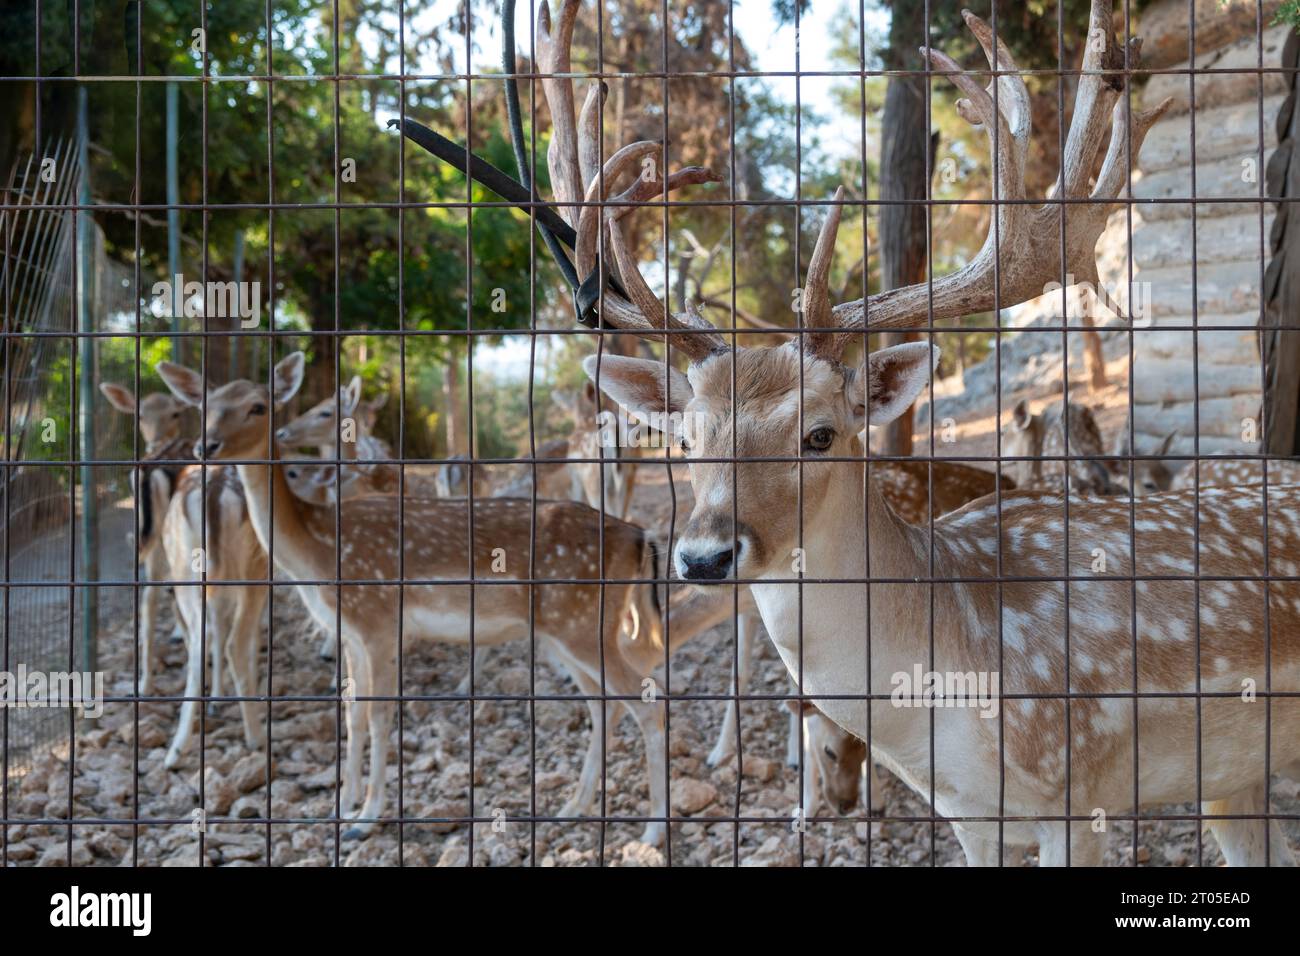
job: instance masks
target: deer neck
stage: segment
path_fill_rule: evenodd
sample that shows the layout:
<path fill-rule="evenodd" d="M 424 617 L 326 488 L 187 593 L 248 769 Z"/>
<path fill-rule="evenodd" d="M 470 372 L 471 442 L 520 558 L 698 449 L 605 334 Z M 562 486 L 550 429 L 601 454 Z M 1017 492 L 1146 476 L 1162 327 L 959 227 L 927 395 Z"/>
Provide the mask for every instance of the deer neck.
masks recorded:
<path fill-rule="evenodd" d="M 765 624 L 788 670 L 807 695 L 862 695 L 868 692 L 867 620 L 871 626 L 870 693 L 889 695 L 892 674 L 911 673 L 916 662 L 928 662 L 929 611 L 928 590 L 913 584 L 872 584 L 869 591 L 863 584 L 802 584 L 789 583 L 752 585 L 752 591 Z M 807 516 L 804 524 L 805 579 L 866 579 L 914 580 L 929 577 L 928 532 L 905 524 L 890 508 L 873 482 L 865 485 L 864 466 L 857 465 L 852 479 L 835 482 L 818 509 Z M 887 699 L 871 708 L 870 739 L 873 746 L 903 764 L 916 745 L 914 711 L 893 709 Z M 817 704 L 830 718 L 865 740 L 868 731 L 867 708 L 862 700 L 817 700 Z M 789 565 L 777 568 L 771 577 L 793 578 Z"/>
<path fill-rule="evenodd" d="M 284 473 L 284 465 L 277 461 L 273 464 L 259 463 L 242 463 L 236 466 L 243 486 L 254 531 L 264 550 L 274 557 L 275 565 L 291 577 L 320 579 L 332 575 L 314 556 L 327 550 L 314 544 L 314 539 L 307 525 L 307 512 L 320 508 L 298 498 L 291 491 Z M 278 458 L 279 446 L 272 442 L 272 458 Z"/>

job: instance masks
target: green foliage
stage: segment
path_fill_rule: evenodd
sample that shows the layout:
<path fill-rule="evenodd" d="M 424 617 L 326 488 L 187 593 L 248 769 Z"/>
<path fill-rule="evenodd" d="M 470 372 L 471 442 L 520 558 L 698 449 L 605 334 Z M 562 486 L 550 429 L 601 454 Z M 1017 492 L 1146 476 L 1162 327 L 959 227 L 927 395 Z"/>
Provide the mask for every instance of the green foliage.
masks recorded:
<path fill-rule="evenodd" d="M 1283 2 L 1275 13 L 1272 21 L 1272 25 L 1288 25 L 1295 29 L 1300 29 L 1300 0 L 1283 0 Z"/>

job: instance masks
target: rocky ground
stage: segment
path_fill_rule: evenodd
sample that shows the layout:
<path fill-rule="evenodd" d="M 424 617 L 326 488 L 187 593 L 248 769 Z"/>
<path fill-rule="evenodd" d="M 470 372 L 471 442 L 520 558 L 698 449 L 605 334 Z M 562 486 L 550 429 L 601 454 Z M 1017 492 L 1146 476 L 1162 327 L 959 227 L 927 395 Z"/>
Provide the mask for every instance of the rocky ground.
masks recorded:
<path fill-rule="evenodd" d="M 233 865 L 466 865 L 472 853 L 474 865 L 592 865 L 599 859 L 617 865 L 733 865 L 893 866 L 962 864 L 960 849 L 948 825 L 890 819 L 926 816 L 925 803 L 885 772 L 886 820 L 869 824 L 865 816 L 811 823 L 803 834 L 793 832 L 788 818 L 799 794 L 798 772 L 784 764 L 786 715 L 774 702 L 756 702 L 741 709 L 746 767 L 707 768 L 705 758 L 718 731 L 724 706 L 717 701 L 680 701 L 669 705 L 673 811 L 692 819 L 672 827 L 670 851 L 638 843 L 639 823 L 478 823 L 420 822 L 469 816 L 472 779 L 476 817 L 528 816 L 534 789 L 538 816 L 556 815 L 576 780 L 589 730 L 586 709 L 579 701 L 456 701 L 407 703 L 392 741 L 401 745 L 401 769 L 390 759 L 387 813 L 397 814 L 400 789 L 405 824 L 389 824 L 365 841 L 344 841 L 332 820 L 339 742 L 336 705 L 328 701 L 283 701 L 274 705 L 269 791 L 266 755 L 246 748 L 236 706 L 222 704 L 204 721 L 202 773 L 197 739 L 175 770 L 163 769 L 163 757 L 178 705 L 155 702 L 110 705 L 100 720 L 79 723 L 72 775 L 67 745 L 41 756 L 10 794 L 10 818 L 58 821 L 8 826 L 6 856 L 11 865 Z M 335 667 L 317 656 L 318 638 L 291 589 L 276 588 L 273 643 L 275 695 L 328 695 Z M 730 626 L 723 626 L 685 646 L 673 660 L 672 689 L 687 694 L 725 693 L 733 648 Z M 626 719 L 608 756 L 608 818 L 649 812 L 641 736 Z M 404 683 L 409 692 L 451 694 L 468 664 L 464 649 L 428 644 L 408 648 Z M 1199 854 L 1194 824 L 1151 821 L 1139 828 L 1137 862 L 1151 865 L 1194 865 Z M 122 592 L 108 615 L 118 622 L 101 636 L 101 664 L 109 674 L 109 694 L 130 694 L 130 603 Z M 492 650 L 480 675 L 479 694 L 528 696 L 529 649 L 523 644 Z M 638 496 L 640 520 L 666 524 L 673 506 L 663 470 L 645 468 Z M 784 667 L 764 640 L 756 664 L 752 692 L 779 693 L 788 685 Z M 181 644 L 163 642 L 158 694 L 180 694 L 185 654 Z M 1132 863 L 1132 829 L 1119 823 L 1112 826 L 1109 863 Z M 544 663 L 537 663 L 538 694 L 572 694 L 568 681 Z M 1294 813 L 1300 808 L 1293 784 L 1278 780 L 1278 810 Z M 675 486 L 679 521 L 689 512 L 690 489 L 680 474 Z M 1008 851 L 1009 864 L 1032 864 L 1033 851 Z M 1201 846 L 1206 864 L 1220 859 L 1211 836 Z M 200 781 L 208 823 L 200 826 Z M 738 815 L 758 822 L 727 822 Z"/>

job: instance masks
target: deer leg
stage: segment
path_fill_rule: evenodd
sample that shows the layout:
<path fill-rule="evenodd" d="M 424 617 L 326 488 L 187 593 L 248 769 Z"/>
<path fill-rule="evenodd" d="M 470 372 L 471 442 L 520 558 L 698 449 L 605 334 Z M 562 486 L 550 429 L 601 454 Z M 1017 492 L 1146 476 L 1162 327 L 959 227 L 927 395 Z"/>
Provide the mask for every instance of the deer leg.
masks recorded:
<path fill-rule="evenodd" d="M 179 718 L 172 742 L 164 759 L 164 767 L 169 769 L 175 766 L 189 741 L 195 719 L 205 663 L 202 642 L 201 622 L 203 611 L 201 607 L 200 588 L 192 586 L 177 586 L 176 591 L 177 604 L 188 633 L 185 698 L 181 705 Z"/>
<path fill-rule="evenodd" d="M 884 816 L 885 804 L 883 789 L 873 760 L 869 749 L 863 767 L 865 792 L 869 798 L 869 812 L 871 816 Z"/>
<path fill-rule="evenodd" d="M 743 614 L 737 617 L 735 624 L 737 648 L 737 658 L 734 663 L 731 686 L 732 698 L 727 701 L 722 726 L 715 746 L 706 759 L 707 766 L 717 767 L 735 755 L 737 743 L 738 704 L 736 698 L 747 693 L 751 669 L 753 629 L 747 615 Z M 798 722 L 797 716 L 794 720 L 797 728 Z M 795 749 L 797 763 L 797 742 Z"/>
<path fill-rule="evenodd" d="M 224 658 L 231 628 L 231 611 L 229 605 L 229 596 L 223 593 L 224 589 L 220 588 L 208 589 L 207 614 L 209 623 L 206 638 L 208 652 L 211 659 L 212 675 L 210 694 L 212 698 L 220 698 L 224 692 L 222 663 Z M 219 705 L 216 699 L 207 701 L 206 711 L 209 716 L 215 715 Z"/>
<path fill-rule="evenodd" d="M 318 656 L 322 659 L 328 661 L 333 661 L 338 653 L 338 640 L 332 628 L 321 628 L 321 639 L 318 649 Z"/>
<path fill-rule="evenodd" d="M 1264 866 L 1267 852 L 1267 865 L 1282 867 L 1296 866 L 1296 862 L 1278 821 L 1258 819 L 1206 820 L 1229 866 Z M 1261 785 L 1242 791 L 1225 799 L 1204 803 L 1203 808 L 1206 814 L 1253 815 L 1266 813 L 1265 787 Z"/>
<path fill-rule="evenodd" d="M 603 721 L 612 724 L 616 708 L 612 705 L 602 714 L 601 692 L 599 684 L 573 663 L 564 659 L 563 664 L 582 694 L 588 698 L 587 703 L 591 724 L 587 751 L 585 755 L 576 790 L 559 812 L 560 817 L 579 817 L 585 815 L 594 804 L 601 775 L 601 729 Z"/>
<path fill-rule="evenodd" d="M 155 629 L 161 602 L 166 589 L 157 585 L 148 585 L 143 588 L 143 602 L 141 607 L 140 630 L 138 637 L 140 678 L 139 690 L 142 695 L 150 693 L 152 682 L 152 636 Z M 143 576 L 148 580 L 166 580 L 168 565 L 165 550 L 161 547 L 156 547 L 144 561 Z M 181 628 L 179 611 L 177 617 L 177 629 Z"/>
<path fill-rule="evenodd" d="M 395 706 L 393 699 L 371 701 L 369 707 L 370 771 L 366 798 L 353 826 L 346 831 L 343 839 L 362 839 L 376 830 L 379 825 L 376 821 L 383 813 L 385 801 L 386 769 L 389 743 L 388 739 Z M 394 641 L 386 641 L 377 649 L 381 654 L 372 655 L 370 662 L 373 695 L 395 699 L 397 692 Z"/>
<path fill-rule="evenodd" d="M 265 602 L 265 590 L 257 586 L 240 589 L 235 598 L 237 602 L 226 643 L 230 666 L 240 704 L 246 743 L 251 750 L 259 750 L 265 745 L 265 704 L 251 699 L 257 692 L 257 657 L 260 632 L 259 623 L 262 607 Z"/>
<path fill-rule="evenodd" d="M 1093 832 L 1088 822 L 1070 822 L 1068 865 L 1066 855 L 1066 824 L 1057 822 L 1043 824 L 1040 828 L 1039 845 L 1039 867 L 1096 867 L 1102 865 L 1106 844 L 1106 834 Z"/>
<path fill-rule="evenodd" d="M 640 687 L 640 678 L 628 668 L 622 659 L 606 654 L 607 685 L 618 695 L 629 697 L 623 704 L 636 722 L 642 734 L 645 749 L 650 800 L 649 805 L 651 820 L 646 825 L 640 838 L 641 842 L 654 846 L 661 845 L 665 837 L 669 806 L 667 782 L 667 753 L 664 710 L 659 702 L 647 702 L 636 695 Z"/>
<path fill-rule="evenodd" d="M 816 816 L 821 804 L 821 791 L 820 768 L 815 756 L 808 753 L 803 773 L 802 800 L 803 813 L 805 820 Z"/>
<path fill-rule="evenodd" d="M 468 696 L 471 691 L 471 673 L 478 677 L 481 684 L 483 669 L 483 665 L 490 647 L 477 643 L 473 655 L 473 669 L 467 669 L 464 676 L 457 686 L 455 693 L 461 696 Z"/>
<path fill-rule="evenodd" d="M 359 641 L 353 639 L 342 641 L 349 691 L 343 698 L 343 709 L 347 735 L 346 752 L 342 792 L 340 796 L 340 813 L 346 817 L 357 804 L 361 793 L 362 763 L 364 748 L 364 739 L 369 727 L 369 702 L 352 699 L 358 696 L 365 697 L 370 695 L 370 673 L 364 650 Z"/>
<path fill-rule="evenodd" d="M 953 828 L 965 856 L 967 867 L 993 867 L 999 865 L 1000 849 L 996 824 L 982 823 L 954 823 Z"/>

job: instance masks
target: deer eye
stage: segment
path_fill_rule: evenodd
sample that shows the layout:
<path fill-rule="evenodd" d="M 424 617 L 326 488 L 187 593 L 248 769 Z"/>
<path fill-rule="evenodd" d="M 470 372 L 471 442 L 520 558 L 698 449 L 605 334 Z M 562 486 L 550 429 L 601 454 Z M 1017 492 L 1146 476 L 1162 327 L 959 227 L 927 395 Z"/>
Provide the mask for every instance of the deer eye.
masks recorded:
<path fill-rule="evenodd" d="M 332 412 L 328 409 L 320 412 L 320 417 L 327 418 L 331 416 Z"/>
<path fill-rule="evenodd" d="M 804 444 L 805 450 L 819 452 L 827 451 L 834 441 L 835 433 L 831 428 L 821 427 L 811 431 L 805 439 Z"/>
<path fill-rule="evenodd" d="M 824 747 L 824 752 L 829 759 L 833 762 L 838 762 L 838 757 L 836 753 L 828 746 Z"/>
<path fill-rule="evenodd" d="M 252 405 L 249 409 L 248 416 L 258 416 L 265 415 L 267 410 L 266 405 L 260 402 Z"/>

